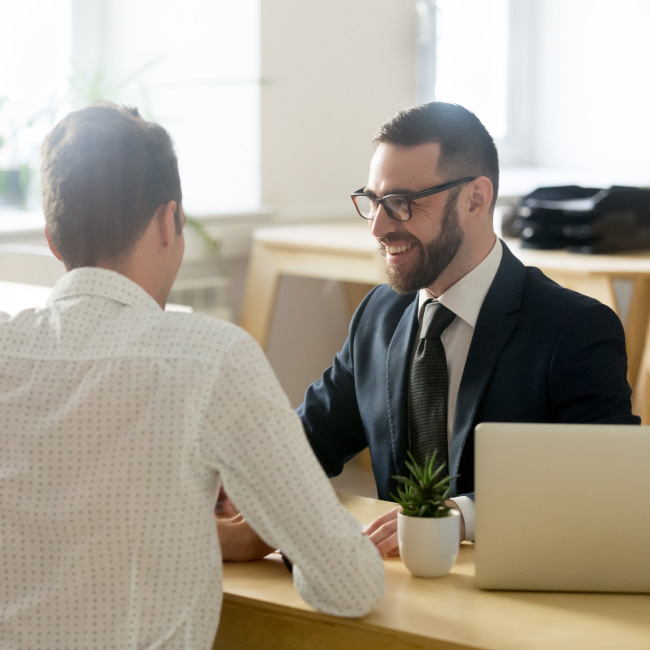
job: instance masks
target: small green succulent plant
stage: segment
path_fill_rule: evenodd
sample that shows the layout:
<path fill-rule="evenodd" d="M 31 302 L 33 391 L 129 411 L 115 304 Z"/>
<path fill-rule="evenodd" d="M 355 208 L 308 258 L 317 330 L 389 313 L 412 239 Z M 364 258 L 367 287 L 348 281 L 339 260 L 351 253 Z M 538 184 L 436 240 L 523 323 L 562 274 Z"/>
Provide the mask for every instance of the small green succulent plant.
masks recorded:
<path fill-rule="evenodd" d="M 450 492 L 449 483 L 452 478 L 457 478 L 458 475 L 451 477 L 446 473 L 446 462 L 434 469 L 437 450 L 420 465 L 416 461 L 409 450 L 408 455 L 411 460 L 405 463 L 411 477 L 397 476 L 392 477 L 403 485 L 397 488 L 397 495 L 391 494 L 391 498 L 402 507 L 402 511 L 405 516 L 437 518 L 447 516 L 451 508 L 445 504 Z"/>

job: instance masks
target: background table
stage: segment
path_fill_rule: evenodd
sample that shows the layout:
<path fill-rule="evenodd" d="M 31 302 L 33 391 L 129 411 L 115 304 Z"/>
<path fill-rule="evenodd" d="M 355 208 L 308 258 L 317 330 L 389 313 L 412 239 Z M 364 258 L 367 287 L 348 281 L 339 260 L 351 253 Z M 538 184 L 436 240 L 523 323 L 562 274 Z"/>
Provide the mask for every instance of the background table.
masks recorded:
<path fill-rule="evenodd" d="M 314 650 L 348 649 L 397 650 L 421 648 L 492 650 L 606 650 L 647 650 L 650 646 L 650 595 L 511 592 L 481 591 L 474 584 L 473 545 L 464 543 L 452 572 L 444 578 L 424 579 L 411 576 L 398 558 L 385 559 L 386 593 L 376 609 L 363 619 L 341 619 L 316 612 L 300 599 L 286 570 L 277 556 L 253 563 L 229 563 L 224 566 L 224 602 L 215 650 L 242 650 L 246 649 L 289 650 L 295 648 Z M 395 505 L 362 497 L 340 495 L 342 502 L 364 524 Z"/>
<path fill-rule="evenodd" d="M 346 288 L 349 311 L 353 311 L 370 287 L 385 281 L 384 264 L 367 224 L 360 222 L 295 225 L 263 228 L 255 230 L 242 309 L 241 324 L 263 347 L 267 345 L 280 278 L 284 275 L 290 275 L 342 281 Z M 625 324 L 630 385 L 634 386 L 640 369 L 650 316 L 650 251 L 602 255 L 582 255 L 559 250 L 546 251 L 522 248 L 518 240 L 505 240 L 511 251 L 526 265 L 538 267 L 559 284 L 593 297 L 608 305 L 622 317 L 614 288 L 614 280 L 625 280 L 633 284 Z"/>

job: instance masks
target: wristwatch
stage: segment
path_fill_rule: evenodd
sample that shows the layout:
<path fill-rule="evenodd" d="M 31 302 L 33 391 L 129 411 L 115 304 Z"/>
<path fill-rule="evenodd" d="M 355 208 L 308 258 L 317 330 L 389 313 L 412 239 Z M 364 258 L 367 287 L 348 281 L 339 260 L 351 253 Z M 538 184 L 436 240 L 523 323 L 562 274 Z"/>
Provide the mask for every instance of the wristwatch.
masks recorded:
<path fill-rule="evenodd" d="M 291 573 L 293 572 L 293 564 L 289 558 L 281 551 L 279 551 L 280 554 L 284 564 L 288 571 Z"/>

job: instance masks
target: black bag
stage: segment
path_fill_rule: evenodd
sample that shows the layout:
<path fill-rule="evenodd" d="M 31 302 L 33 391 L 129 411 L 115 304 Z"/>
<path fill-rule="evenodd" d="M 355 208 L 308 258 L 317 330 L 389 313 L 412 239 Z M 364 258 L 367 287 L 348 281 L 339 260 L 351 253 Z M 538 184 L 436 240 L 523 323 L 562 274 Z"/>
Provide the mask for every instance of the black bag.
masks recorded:
<path fill-rule="evenodd" d="M 506 235 L 521 237 L 523 247 L 542 249 L 562 248 L 581 253 L 604 253 L 628 250 L 650 248 L 650 189 L 616 186 L 606 189 L 572 186 L 541 187 L 521 199 L 517 205 L 504 220 L 503 230 Z"/>

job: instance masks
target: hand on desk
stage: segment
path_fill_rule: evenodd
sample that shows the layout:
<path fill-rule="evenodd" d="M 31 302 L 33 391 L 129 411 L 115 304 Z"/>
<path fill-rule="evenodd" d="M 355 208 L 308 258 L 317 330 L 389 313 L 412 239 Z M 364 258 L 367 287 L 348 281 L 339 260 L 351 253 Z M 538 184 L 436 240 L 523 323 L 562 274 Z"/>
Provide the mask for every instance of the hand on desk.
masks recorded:
<path fill-rule="evenodd" d="M 239 514 L 231 518 L 217 518 L 217 527 L 222 553 L 223 561 L 250 561 L 260 559 L 275 551 L 274 547 L 267 545 L 244 519 L 243 515 Z"/>
<path fill-rule="evenodd" d="M 400 505 L 396 507 L 375 519 L 364 529 L 364 533 L 369 536 L 370 540 L 374 543 L 379 552 L 383 556 L 399 556 L 398 538 L 397 529 L 397 513 L 403 509 Z"/>
<path fill-rule="evenodd" d="M 397 514 L 402 510 L 401 506 L 397 506 L 374 520 L 366 527 L 364 531 L 375 545 L 382 556 L 399 556 L 399 551 L 397 527 Z M 463 517 L 461 512 L 460 521 L 460 541 L 465 540 L 465 526 Z M 454 509 L 459 510 L 456 504 L 452 501 L 447 501 L 446 504 Z"/>
<path fill-rule="evenodd" d="M 223 488 L 221 488 L 215 510 L 217 518 L 217 527 L 222 553 L 223 561 L 250 561 L 260 559 L 276 550 L 272 547 L 267 545 L 251 527 L 240 513 Z"/>

